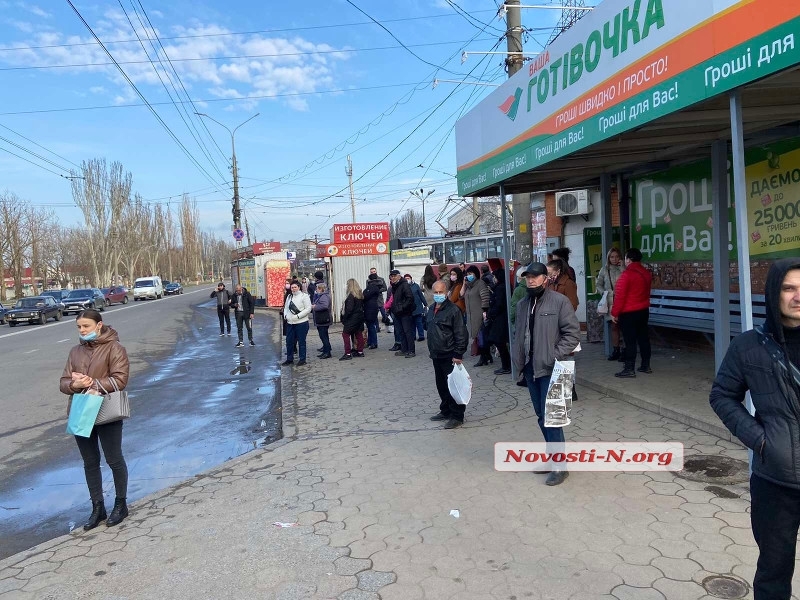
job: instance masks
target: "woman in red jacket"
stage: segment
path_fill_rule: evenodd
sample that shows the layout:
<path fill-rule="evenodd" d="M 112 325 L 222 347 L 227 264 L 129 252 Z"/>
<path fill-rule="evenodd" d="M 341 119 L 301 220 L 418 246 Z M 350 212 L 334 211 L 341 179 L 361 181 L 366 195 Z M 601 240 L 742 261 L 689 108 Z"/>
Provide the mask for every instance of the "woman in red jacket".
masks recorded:
<path fill-rule="evenodd" d="M 651 351 L 648 327 L 652 274 L 641 265 L 642 255 L 640 249 L 632 248 L 625 253 L 625 262 L 626 268 L 618 280 L 611 312 L 612 321 L 618 323 L 623 335 L 625 346 L 625 365 L 623 370 L 615 374 L 616 378 L 636 378 L 635 366 L 638 341 L 641 355 L 641 365 L 639 371 L 645 373 L 653 373 L 650 367 Z"/>

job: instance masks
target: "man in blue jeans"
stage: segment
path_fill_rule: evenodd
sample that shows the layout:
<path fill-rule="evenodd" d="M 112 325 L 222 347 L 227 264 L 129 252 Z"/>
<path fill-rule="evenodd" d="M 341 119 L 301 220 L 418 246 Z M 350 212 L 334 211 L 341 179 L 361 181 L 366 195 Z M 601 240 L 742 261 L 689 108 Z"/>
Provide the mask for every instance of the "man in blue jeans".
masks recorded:
<path fill-rule="evenodd" d="M 512 350 L 512 360 L 517 371 L 523 373 L 542 434 L 550 452 L 563 451 L 564 437 L 563 428 L 544 427 L 545 400 L 550 379 L 556 360 L 565 360 L 576 348 L 580 340 L 580 326 L 571 303 L 567 297 L 546 287 L 548 273 L 545 264 L 534 262 L 524 268 L 521 274 L 525 281 L 526 295 L 516 304 L 515 332 Z M 552 486 L 561 484 L 568 476 L 567 470 L 554 470 L 549 472 L 546 484 Z"/>

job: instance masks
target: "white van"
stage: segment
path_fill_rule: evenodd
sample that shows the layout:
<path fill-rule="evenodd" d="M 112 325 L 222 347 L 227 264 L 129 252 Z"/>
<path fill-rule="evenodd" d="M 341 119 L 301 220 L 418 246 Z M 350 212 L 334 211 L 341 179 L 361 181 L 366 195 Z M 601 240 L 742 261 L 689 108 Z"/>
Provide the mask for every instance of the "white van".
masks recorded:
<path fill-rule="evenodd" d="M 163 296 L 163 286 L 160 277 L 156 276 L 136 278 L 134 285 L 133 292 L 134 299 L 135 301 L 147 299 L 161 299 Z"/>

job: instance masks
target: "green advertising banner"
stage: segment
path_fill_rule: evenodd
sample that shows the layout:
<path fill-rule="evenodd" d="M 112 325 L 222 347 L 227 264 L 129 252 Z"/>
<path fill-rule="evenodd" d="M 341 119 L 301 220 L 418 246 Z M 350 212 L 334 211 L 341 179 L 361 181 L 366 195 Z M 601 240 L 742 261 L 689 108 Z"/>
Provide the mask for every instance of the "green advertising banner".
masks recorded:
<path fill-rule="evenodd" d="M 712 218 L 711 161 L 705 161 L 677 168 L 634 181 L 632 198 L 633 246 L 641 249 L 648 262 L 712 260 L 712 232 L 715 225 Z M 748 150 L 746 156 L 747 205 L 750 254 L 753 259 L 770 259 L 796 255 L 800 249 L 800 137 Z M 728 250 L 731 261 L 737 259 L 735 212 L 732 200 L 728 200 Z M 733 184 L 730 173 L 729 190 Z"/>

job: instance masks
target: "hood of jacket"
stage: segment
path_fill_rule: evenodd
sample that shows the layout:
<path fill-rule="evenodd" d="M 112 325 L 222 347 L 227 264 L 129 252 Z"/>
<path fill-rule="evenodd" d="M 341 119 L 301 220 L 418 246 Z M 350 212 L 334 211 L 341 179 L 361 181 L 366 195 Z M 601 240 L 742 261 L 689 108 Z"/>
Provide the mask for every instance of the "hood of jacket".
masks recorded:
<path fill-rule="evenodd" d="M 765 288 L 766 327 L 769 332 L 772 333 L 777 342 L 781 344 L 785 342 L 780 306 L 780 297 L 781 287 L 787 273 L 793 269 L 800 269 L 800 258 L 793 257 L 778 260 L 773 263 L 768 273 Z"/>
<path fill-rule="evenodd" d="M 92 347 L 119 341 L 118 333 L 111 327 L 104 324 L 97 339 L 87 342 L 80 339 L 80 344 Z"/>

